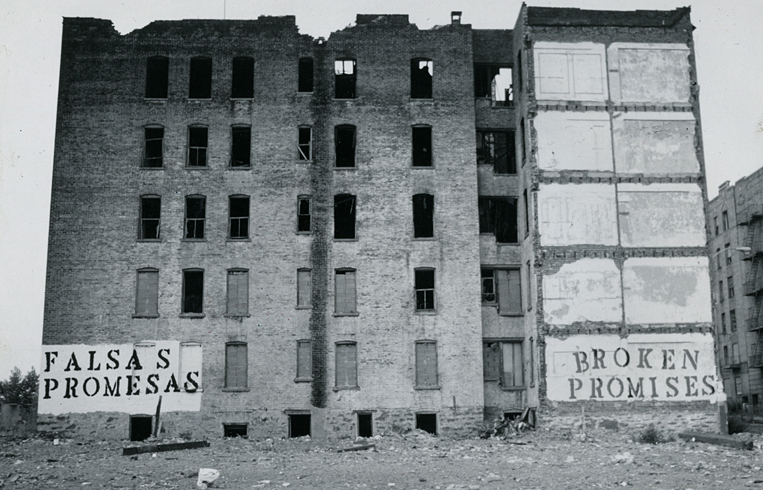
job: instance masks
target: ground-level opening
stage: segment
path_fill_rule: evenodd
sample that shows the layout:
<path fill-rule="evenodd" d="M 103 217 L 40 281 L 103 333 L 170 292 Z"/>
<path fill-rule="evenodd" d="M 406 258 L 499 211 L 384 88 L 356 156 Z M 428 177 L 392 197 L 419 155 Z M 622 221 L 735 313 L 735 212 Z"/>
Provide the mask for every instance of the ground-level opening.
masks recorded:
<path fill-rule="evenodd" d="M 148 439 L 152 434 L 152 416 L 130 416 L 130 441 L 142 441 Z"/>
<path fill-rule="evenodd" d="M 416 428 L 424 431 L 437 436 L 437 415 L 433 413 L 416 413 Z"/>
<path fill-rule="evenodd" d="M 357 413 L 357 433 L 358 437 L 372 437 L 373 433 L 372 414 L 370 413 Z"/>
<path fill-rule="evenodd" d="M 247 437 L 247 431 L 248 427 L 247 424 L 223 424 L 224 432 L 224 437 Z"/>
<path fill-rule="evenodd" d="M 289 437 L 295 438 L 296 437 L 311 436 L 311 414 L 289 414 Z"/>

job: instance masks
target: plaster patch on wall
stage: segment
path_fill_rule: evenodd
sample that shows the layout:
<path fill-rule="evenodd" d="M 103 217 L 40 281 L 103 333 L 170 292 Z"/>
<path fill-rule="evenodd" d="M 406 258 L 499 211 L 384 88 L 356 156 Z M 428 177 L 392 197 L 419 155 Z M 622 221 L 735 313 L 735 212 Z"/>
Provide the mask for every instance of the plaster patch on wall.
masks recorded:
<path fill-rule="evenodd" d="M 702 192 L 697 184 L 621 184 L 618 188 L 617 200 L 620 217 L 621 245 L 628 247 L 673 247 L 692 246 L 701 247 L 705 245 L 705 225 Z"/>
<path fill-rule="evenodd" d="M 539 224 L 542 246 L 562 246 L 580 244 L 616 245 L 618 243 L 615 199 L 615 186 L 608 184 L 541 184 L 537 193 Z"/>
<path fill-rule="evenodd" d="M 613 260 L 586 258 L 562 266 L 556 273 L 543 276 L 543 301 L 545 321 L 550 324 L 571 324 L 575 322 L 622 322 L 622 303 L 620 271 Z"/>
<path fill-rule="evenodd" d="M 546 170 L 576 170 L 613 171 L 609 115 L 604 112 L 572 113 L 571 112 L 540 112 L 534 120 L 534 126 L 537 132 L 539 168 Z"/>
<path fill-rule="evenodd" d="M 652 103 L 683 102 L 688 104 L 690 96 L 689 48 L 683 44 L 613 43 L 607 49 L 608 67 L 610 75 L 610 90 L 612 100 L 618 102 L 647 102 Z"/>
<path fill-rule="evenodd" d="M 709 270 L 707 257 L 645 257 L 626 259 L 623 268 L 624 304 L 626 324 L 712 323 Z"/>
<path fill-rule="evenodd" d="M 606 79 L 605 57 L 605 48 L 603 44 L 593 43 L 575 43 L 535 42 L 533 49 L 535 68 L 536 99 L 604 101 L 608 98 Z"/>
<path fill-rule="evenodd" d="M 614 113 L 613 118 L 613 131 L 616 165 L 618 173 L 668 174 L 675 173 L 699 173 L 699 166 L 694 145 L 695 128 L 696 122 L 692 114 L 677 112 L 673 113 Z"/>

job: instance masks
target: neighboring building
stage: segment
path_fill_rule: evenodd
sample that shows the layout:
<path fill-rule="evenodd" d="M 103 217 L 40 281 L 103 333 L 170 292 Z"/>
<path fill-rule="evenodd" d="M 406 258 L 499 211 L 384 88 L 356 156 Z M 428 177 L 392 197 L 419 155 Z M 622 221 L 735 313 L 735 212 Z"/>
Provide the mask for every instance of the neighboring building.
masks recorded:
<path fill-rule="evenodd" d="M 726 181 L 719 189 L 719 195 L 708 204 L 708 224 L 710 231 L 711 274 L 714 297 L 718 360 L 726 393 L 730 400 L 758 407 L 763 391 L 761 380 L 761 369 L 763 365 L 763 317 L 760 312 L 763 299 L 763 271 L 760 264 L 763 259 L 763 168 L 731 185 Z"/>
<path fill-rule="evenodd" d="M 706 246 L 704 168 L 689 10 L 619 12 L 523 7 L 514 30 L 474 30 L 454 11 L 449 25 L 421 31 L 403 15 L 358 15 L 356 24 L 317 41 L 298 33 L 294 17 L 262 17 L 255 21 L 196 20 L 156 22 L 123 36 L 107 20 L 66 18 L 64 24 L 43 343 L 40 407 L 42 429 L 82 431 L 94 436 L 141 439 L 157 427 L 154 413 L 161 399 L 161 427 L 165 434 L 344 437 L 417 428 L 450 435 L 471 434 L 487 419 L 532 409 L 543 426 L 570 425 L 580 420 L 581 405 L 593 423 L 660 424 L 717 429 L 721 393 L 715 361 Z"/>

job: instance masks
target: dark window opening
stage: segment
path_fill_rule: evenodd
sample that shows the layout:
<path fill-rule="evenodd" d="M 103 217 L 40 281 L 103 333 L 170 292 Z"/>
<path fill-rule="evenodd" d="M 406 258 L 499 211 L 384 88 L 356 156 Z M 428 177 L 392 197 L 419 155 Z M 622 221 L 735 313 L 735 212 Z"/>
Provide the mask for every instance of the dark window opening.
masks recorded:
<path fill-rule="evenodd" d="M 495 269 L 481 269 L 482 297 L 482 303 L 492 304 L 496 303 L 495 273 Z"/>
<path fill-rule="evenodd" d="M 235 437 L 239 437 L 246 438 L 247 434 L 248 424 L 223 424 L 224 432 L 224 437 L 228 438 Z"/>
<path fill-rule="evenodd" d="M 299 61 L 298 92 L 313 92 L 313 58 L 300 58 Z"/>
<path fill-rule="evenodd" d="M 191 59 L 190 65 L 189 98 L 196 99 L 206 99 L 211 98 L 212 74 L 212 59 L 207 57 L 196 57 Z"/>
<path fill-rule="evenodd" d="M 140 220 L 139 239 L 160 239 L 160 217 L 161 201 L 160 197 L 141 197 L 140 208 Z"/>
<path fill-rule="evenodd" d="M 186 214 L 185 239 L 203 239 L 205 235 L 205 197 L 186 197 Z"/>
<path fill-rule="evenodd" d="M 433 232 L 434 220 L 434 196 L 426 194 L 418 194 L 413 196 L 413 212 L 414 234 L 414 238 L 430 238 L 434 236 Z"/>
<path fill-rule="evenodd" d="M 143 441 L 152 436 L 152 416 L 130 416 L 130 441 Z"/>
<path fill-rule="evenodd" d="M 524 213 L 525 227 L 525 236 L 529 235 L 530 230 L 529 207 L 529 202 L 527 188 L 523 192 Z"/>
<path fill-rule="evenodd" d="M 160 127 L 144 127 L 145 143 L 145 147 L 143 167 L 158 168 L 163 167 L 163 142 L 164 128 Z"/>
<path fill-rule="evenodd" d="M 412 129 L 413 166 L 418 167 L 428 167 L 432 166 L 432 134 L 431 127 L 425 126 L 414 126 Z"/>
<path fill-rule="evenodd" d="M 229 238 L 248 238 L 250 198 L 247 196 L 231 196 L 229 200 L 229 210 L 230 214 L 229 233 Z"/>
<path fill-rule="evenodd" d="M 357 433 L 358 437 L 362 437 L 366 438 L 373 437 L 373 432 L 372 413 L 357 413 Z"/>
<path fill-rule="evenodd" d="M 311 435 L 311 414 L 289 414 L 289 437 L 292 438 L 307 436 Z"/>
<path fill-rule="evenodd" d="M 518 152 L 519 160 L 522 166 L 525 164 L 525 145 L 524 130 L 525 126 L 524 123 L 524 119 L 522 118 L 519 126 L 516 133 L 518 142 L 519 143 Z"/>
<path fill-rule="evenodd" d="M 433 311 L 435 307 L 435 269 L 415 269 L 416 310 L 424 310 Z"/>
<path fill-rule="evenodd" d="M 437 435 L 437 414 L 416 413 L 416 429 L 420 429 L 433 435 Z"/>
<path fill-rule="evenodd" d="M 514 131 L 477 131 L 476 136 L 477 163 L 491 165 L 497 174 L 516 174 L 517 170 L 516 165 L 515 136 Z"/>
<path fill-rule="evenodd" d="M 517 63 L 516 67 L 517 71 L 517 84 L 518 92 L 521 92 L 523 87 L 522 64 L 522 52 L 518 50 L 517 57 Z"/>
<path fill-rule="evenodd" d="M 341 99 L 354 98 L 356 97 L 356 61 L 351 59 L 335 60 L 335 98 Z"/>
<path fill-rule="evenodd" d="M 298 232 L 302 232 L 309 233 L 311 230 L 311 202 L 310 197 L 298 197 Z"/>
<path fill-rule="evenodd" d="M 248 388 L 248 345 L 245 343 L 226 343 L 225 371 L 225 388 L 242 390 Z"/>
<path fill-rule="evenodd" d="M 335 143 L 336 167 L 355 167 L 356 130 L 355 126 L 342 125 L 344 126 L 337 126 L 335 130 Z"/>
<path fill-rule="evenodd" d="M 188 166 L 193 167 L 205 167 L 207 163 L 208 133 L 208 128 L 204 127 L 189 127 L 189 141 Z"/>
<path fill-rule="evenodd" d="M 479 225 L 480 233 L 487 233 L 494 234 L 498 243 L 516 243 L 518 240 L 517 225 L 516 198 L 498 197 L 480 197 L 478 202 L 479 206 Z"/>
<path fill-rule="evenodd" d="M 250 57 L 235 57 L 232 62 L 232 79 L 231 98 L 239 98 L 244 99 L 253 98 L 254 92 L 254 59 Z"/>
<path fill-rule="evenodd" d="M 232 140 L 231 163 L 231 167 L 250 167 L 251 140 L 251 127 L 235 126 L 232 129 Z"/>
<path fill-rule="evenodd" d="M 335 195 L 334 202 L 334 239 L 354 239 L 356 236 L 355 232 L 356 212 L 356 197 L 348 194 Z"/>
<path fill-rule="evenodd" d="M 723 230 L 724 232 L 728 230 L 729 228 L 729 223 L 728 212 L 726 211 L 722 211 L 722 222 Z"/>
<path fill-rule="evenodd" d="M 432 98 L 432 88 L 433 66 L 433 61 L 426 59 L 413 59 L 411 62 L 411 98 Z"/>
<path fill-rule="evenodd" d="M 169 59 L 165 57 L 152 57 L 147 60 L 146 90 L 145 93 L 145 98 L 167 98 L 168 90 L 168 77 Z"/>
<path fill-rule="evenodd" d="M 203 271 L 199 270 L 185 270 L 183 273 L 183 306 L 182 313 L 203 313 Z"/>
<path fill-rule="evenodd" d="M 298 127 L 298 154 L 299 160 L 304 160 L 308 161 L 311 160 L 312 154 L 311 150 L 312 142 L 312 127 Z"/>
<path fill-rule="evenodd" d="M 508 106 L 513 105 L 513 89 L 512 72 L 511 68 L 494 65 L 484 64 L 474 64 L 474 79 L 475 97 L 488 98 L 492 100 L 493 105 L 502 106 Z"/>

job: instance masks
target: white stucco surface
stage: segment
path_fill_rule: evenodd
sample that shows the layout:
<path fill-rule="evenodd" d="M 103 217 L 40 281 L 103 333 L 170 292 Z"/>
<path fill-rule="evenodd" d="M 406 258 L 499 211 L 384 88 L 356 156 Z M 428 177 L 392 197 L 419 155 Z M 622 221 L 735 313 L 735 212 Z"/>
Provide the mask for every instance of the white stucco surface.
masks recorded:
<path fill-rule="evenodd" d="M 556 273 L 543 275 L 543 301 L 545 321 L 550 324 L 571 324 L 575 322 L 622 322 L 621 274 L 614 261 L 609 259 L 584 258 L 572 263 L 564 264 Z"/>
<path fill-rule="evenodd" d="M 688 103 L 690 98 L 689 49 L 685 44 L 613 43 L 607 48 L 607 59 L 610 78 L 611 97 L 613 101 L 623 102 L 668 103 L 673 102 Z"/>
<path fill-rule="evenodd" d="M 536 99 L 541 100 L 571 100 L 606 101 L 608 94 L 605 61 L 605 48 L 603 44 L 593 43 L 561 43 L 545 42 L 535 42 L 533 51 L 535 66 L 535 77 Z"/>
<path fill-rule="evenodd" d="M 613 171 L 609 115 L 605 112 L 553 112 L 540 112 L 533 121 L 537 133 L 538 149 L 538 163 L 540 168 L 546 170 L 576 170 Z"/>
<path fill-rule="evenodd" d="M 542 246 L 559 246 L 579 244 L 591 244 L 616 245 L 618 241 L 617 232 L 615 186 L 608 184 L 541 184 L 537 194 L 538 204 L 539 228 Z"/>

